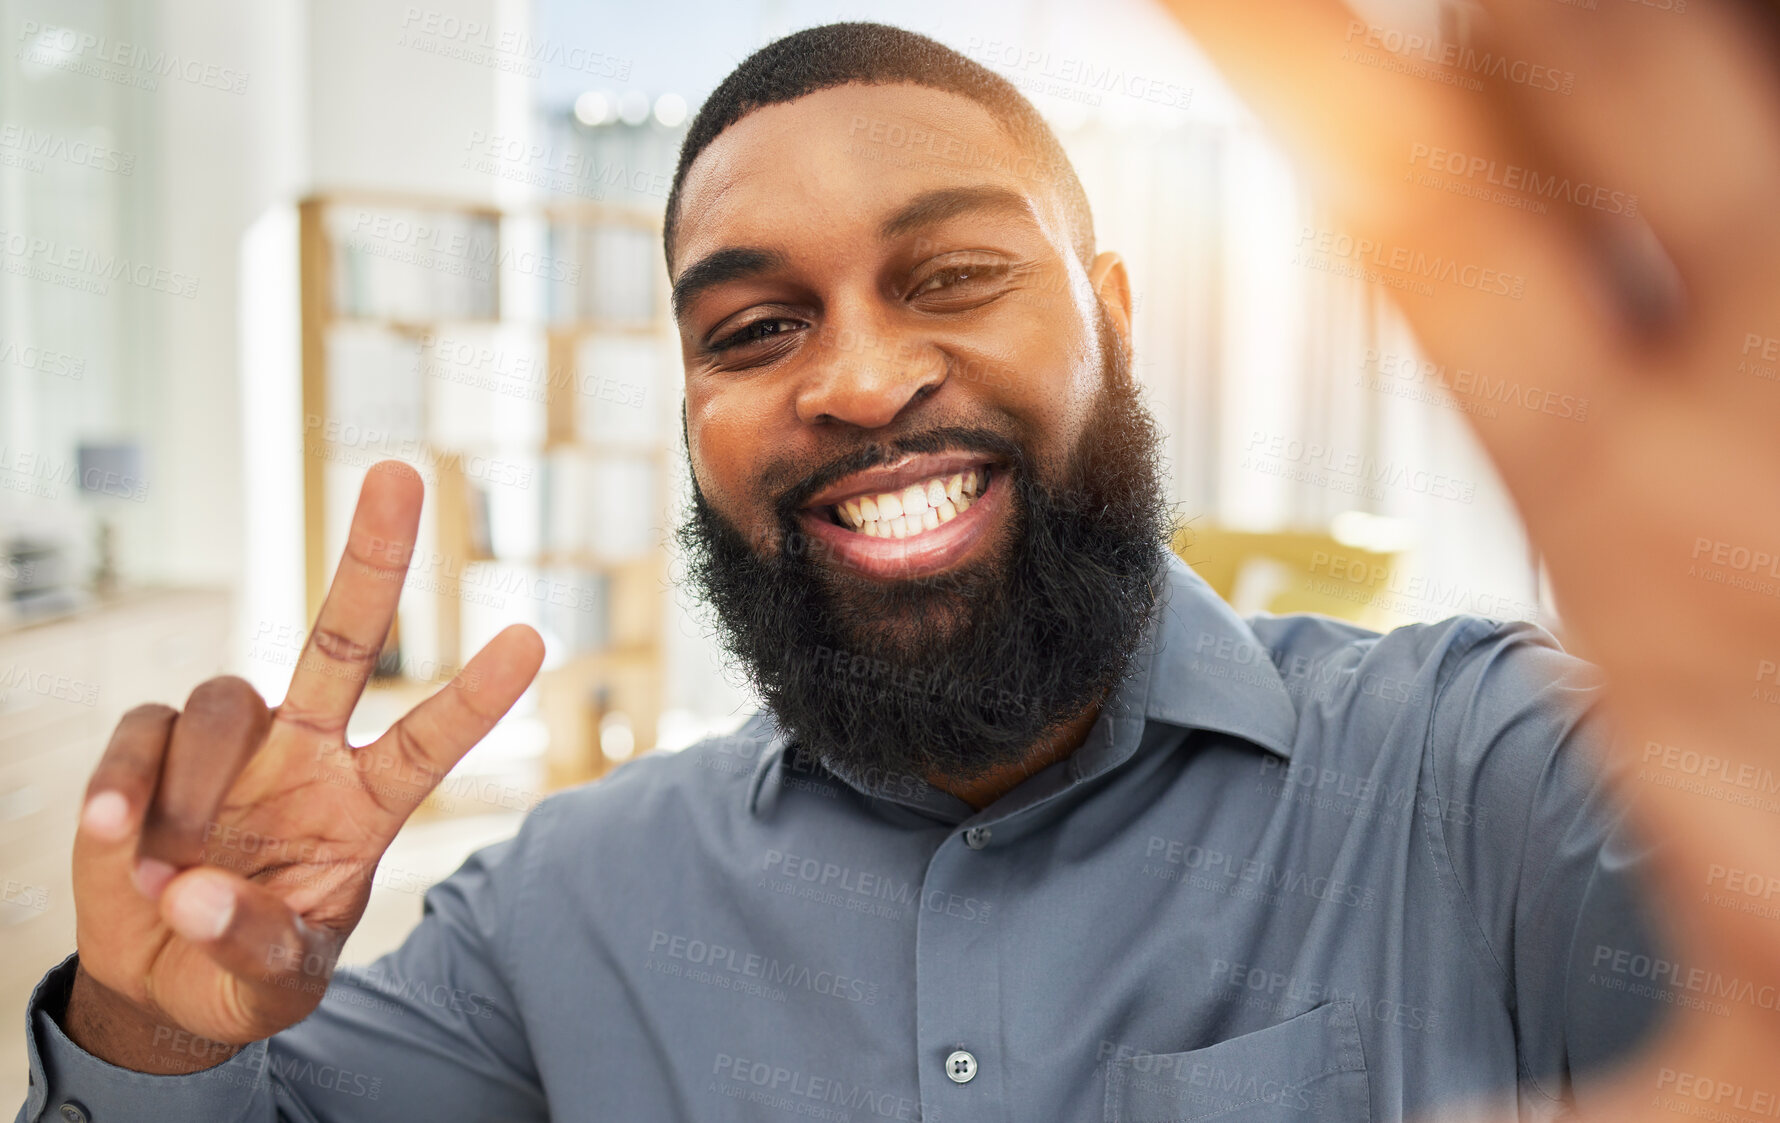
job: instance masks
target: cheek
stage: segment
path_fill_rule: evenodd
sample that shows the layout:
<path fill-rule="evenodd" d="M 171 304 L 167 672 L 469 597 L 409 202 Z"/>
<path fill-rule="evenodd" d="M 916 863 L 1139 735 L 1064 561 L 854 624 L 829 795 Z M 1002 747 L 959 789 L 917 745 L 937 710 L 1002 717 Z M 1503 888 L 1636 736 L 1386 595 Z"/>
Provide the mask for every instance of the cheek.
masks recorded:
<path fill-rule="evenodd" d="M 774 432 L 771 422 L 773 414 L 765 395 L 748 386 L 697 387 L 689 382 L 687 389 L 687 439 L 692 467 L 705 497 L 721 514 L 749 533 L 764 526 L 771 516 L 762 509 L 756 479 L 784 437 Z"/>
<path fill-rule="evenodd" d="M 1079 333 L 1053 324 L 1031 333 L 1018 348 L 996 361 L 995 374 L 974 382 L 974 389 L 981 397 L 1017 420 L 1033 455 L 1046 462 L 1069 448 L 1088 418 L 1104 381 L 1098 352 L 1091 338 L 1083 339 Z"/>

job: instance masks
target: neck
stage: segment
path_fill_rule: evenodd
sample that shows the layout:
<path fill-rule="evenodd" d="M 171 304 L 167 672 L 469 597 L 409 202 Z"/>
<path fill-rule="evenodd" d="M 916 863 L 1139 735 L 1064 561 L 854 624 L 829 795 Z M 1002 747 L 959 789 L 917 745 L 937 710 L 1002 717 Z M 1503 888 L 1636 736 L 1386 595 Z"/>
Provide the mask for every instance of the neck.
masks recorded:
<path fill-rule="evenodd" d="M 976 810 L 981 810 L 1042 769 L 1071 755 L 1086 739 L 1101 711 L 1104 695 L 1080 715 L 1040 739 L 1016 762 L 967 781 L 931 774 L 927 779 L 934 786 L 963 800 Z"/>

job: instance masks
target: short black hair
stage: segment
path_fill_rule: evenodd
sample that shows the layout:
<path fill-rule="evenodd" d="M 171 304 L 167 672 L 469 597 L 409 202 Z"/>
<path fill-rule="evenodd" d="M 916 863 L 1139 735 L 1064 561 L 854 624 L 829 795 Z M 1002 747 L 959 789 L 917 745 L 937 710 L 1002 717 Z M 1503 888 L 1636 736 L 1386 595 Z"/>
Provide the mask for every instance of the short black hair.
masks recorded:
<path fill-rule="evenodd" d="M 682 183 L 695 158 L 727 128 L 758 108 L 790 102 L 820 90 L 851 84 L 912 84 L 962 95 L 987 108 L 1006 134 L 1033 157 L 1033 176 L 1049 179 L 1058 191 L 1072 229 L 1077 254 L 1086 266 L 1094 256 L 1092 217 L 1081 183 L 1051 129 L 1034 107 L 1009 81 L 964 55 L 924 35 L 879 23 L 845 22 L 809 28 L 781 38 L 752 53 L 727 76 L 698 110 L 684 139 L 666 206 L 662 246 L 671 273 Z M 960 162 L 1008 163 L 1003 154 L 967 152 Z"/>

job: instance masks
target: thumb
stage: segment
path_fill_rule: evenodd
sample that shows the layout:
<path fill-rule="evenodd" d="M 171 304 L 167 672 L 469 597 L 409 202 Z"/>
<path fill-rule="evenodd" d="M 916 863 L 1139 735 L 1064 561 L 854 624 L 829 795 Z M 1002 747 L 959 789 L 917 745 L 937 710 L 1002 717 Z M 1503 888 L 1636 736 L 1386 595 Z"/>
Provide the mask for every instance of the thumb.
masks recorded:
<path fill-rule="evenodd" d="M 267 1037 L 305 1018 L 319 1003 L 326 990 L 346 934 L 304 921 L 274 891 L 226 870 L 207 866 L 193 868 L 171 879 L 160 900 L 161 916 L 170 929 L 232 980 L 220 1006 L 193 1010 L 173 1009 L 186 996 L 215 996 L 213 987 L 190 987 L 180 978 L 160 1001 L 186 1029 L 214 1040 L 241 1044 Z"/>

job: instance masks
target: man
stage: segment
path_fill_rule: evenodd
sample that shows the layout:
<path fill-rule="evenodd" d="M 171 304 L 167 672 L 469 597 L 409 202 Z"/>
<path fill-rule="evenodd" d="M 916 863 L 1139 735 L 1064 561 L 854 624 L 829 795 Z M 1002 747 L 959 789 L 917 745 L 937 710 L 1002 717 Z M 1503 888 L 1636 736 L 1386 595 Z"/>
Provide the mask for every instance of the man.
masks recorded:
<path fill-rule="evenodd" d="M 372 469 L 340 569 L 287 698 L 272 712 L 237 679 L 204 684 L 182 713 L 146 706 L 126 716 L 91 783 L 75 855 L 81 952 L 48 975 L 30 1004 L 33 1087 L 20 1119 L 403 1120 L 913 1118 L 974 1120 L 1401 1119 L 1458 1102 L 1507 1117 L 1555 1118 L 1589 1091 L 1574 1078 L 1627 1053 L 1679 994 L 1638 903 L 1642 851 L 1608 802 L 1593 756 L 1607 745 L 1595 673 L 1533 626 L 1464 617 L 1381 636 L 1321 618 L 1239 619 L 1169 553 L 1153 429 L 1129 374 L 1130 293 L 1117 255 L 1098 252 L 1076 177 L 1041 120 L 1008 84 L 931 40 L 877 25 L 836 25 L 791 35 L 750 57 L 715 92 L 688 131 L 664 237 L 685 361 L 692 574 L 769 709 L 733 735 L 634 762 L 604 781 L 545 800 L 513 840 L 481 851 L 427 897 L 427 916 L 402 948 L 369 969 L 331 971 L 386 843 L 419 800 L 517 697 L 542 660 L 536 636 L 511 628 L 376 744 L 347 750 L 343 730 L 393 611 L 418 518 L 419 480 L 399 464 Z M 281 843 L 254 860 L 226 841 L 243 831 Z"/>

